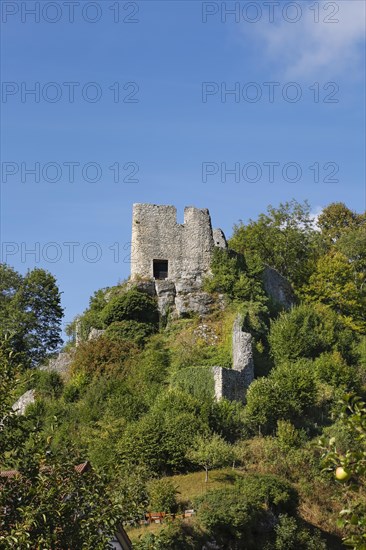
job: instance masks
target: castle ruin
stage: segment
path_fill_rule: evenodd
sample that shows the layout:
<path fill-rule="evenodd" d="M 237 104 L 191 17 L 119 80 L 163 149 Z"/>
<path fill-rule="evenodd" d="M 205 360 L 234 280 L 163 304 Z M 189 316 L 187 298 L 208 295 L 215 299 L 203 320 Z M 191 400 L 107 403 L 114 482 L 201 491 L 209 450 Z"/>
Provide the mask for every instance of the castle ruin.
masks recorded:
<path fill-rule="evenodd" d="M 133 204 L 131 256 L 131 283 L 137 283 L 139 288 L 157 297 L 159 310 L 162 316 L 170 315 L 181 317 L 193 312 L 203 315 L 209 313 L 214 303 L 213 297 L 201 289 L 204 277 L 210 273 L 210 267 L 215 247 L 227 249 L 227 241 L 221 229 L 212 229 L 210 214 L 208 210 L 189 207 L 184 208 L 184 224 L 177 223 L 177 209 L 173 206 L 146 204 Z M 218 366 L 212 367 L 216 400 L 224 397 L 231 399 L 244 400 L 245 391 L 254 378 L 254 371 L 251 335 L 242 330 L 242 318 L 238 315 L 233 328 L 233 368 L 229 369 Z"/>
<path fill-rule="evenodd" d="M 184 224 L 177 223 L 177 209 L 173 206 L 146 204 L 133 204 L 131 274 L 132 281 L 139 277 L 176 282 L 181 279 L 190 279 L 201 280 L 203 276 L 209 273 L 213 250 L 215 246 L 227 248 L 226 238 L 220 229 L 212 230 L 211 220 L 209 210 L 190 207 L 184 208 Z"/>

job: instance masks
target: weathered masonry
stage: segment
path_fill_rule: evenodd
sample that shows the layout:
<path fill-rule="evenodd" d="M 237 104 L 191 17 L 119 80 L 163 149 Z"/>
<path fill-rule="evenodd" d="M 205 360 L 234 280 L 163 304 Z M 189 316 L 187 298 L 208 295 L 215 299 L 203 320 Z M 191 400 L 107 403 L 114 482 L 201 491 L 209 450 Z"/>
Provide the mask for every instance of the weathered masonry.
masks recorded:
<path fill-rule="evenodd" d="M 201 287 L 204 276 L 209 273 L 212 256 L 215 247 L 227 248 L 226 240 L 223 232 L 219 229 L 212 230 L 210 214 L 208 210 L 189 207 L 184 208 L 184 224 L 177 223 L 177 211 L 174 206 L 147 204 L 133 204 L 131 256 L 131 282 L 137 282 L 153 295 L 157 295 L 159 310 L 163 316 L 169 313 L 178 316 L 183 316 L 193 311 L 203 315 L 208 313 L 213 303 L 213 297 L 202 291 Z"/>
<path fill-rule="evenodd" d="M 184 224 L 177 223 L 177 209 L 173 206 L 146 204 L 133 204 L 131 271 L 131 277 L 153 278 L 157 280 L 169 279 L 171 281 L 176 281 L 183 278 L 200 278 L 209 271 L 214 246 L 227 247 L 225 236 L 220 229 L 212 230 L 210 214 L 208 210 L 189 207 L 184 208 Z"/>

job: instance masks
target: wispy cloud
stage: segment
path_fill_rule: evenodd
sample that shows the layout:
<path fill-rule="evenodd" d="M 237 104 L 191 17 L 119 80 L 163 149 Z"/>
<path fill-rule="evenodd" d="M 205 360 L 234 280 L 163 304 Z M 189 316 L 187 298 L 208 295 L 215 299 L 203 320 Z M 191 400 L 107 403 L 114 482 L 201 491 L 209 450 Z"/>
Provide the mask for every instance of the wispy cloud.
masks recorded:
<path fill-rule="evenodd" d="M 312 226 L 314 230 L 319 231 L 320 231 L 320 229 L 318 225 L 318 221 L 319 217 L 323 210 L 323 207 L 319 206 L 316 206 L 310 213 L 310 217 L 312 221 Z"/>
<path fill-rule="evenodd" d="M 270 61 L 274 62 L 279 72 L 288 78 L 314 77 L 318 76 L 335 77 L 346 73 L 356 77 L 363 73 L 363 63 L 365 32 L 365 2 L 361 0 L 339 0 L 335 2 L 323 0 L 312 5 L 319 6 L 318 14 L 310 8 L 310 3 L 300 2 L 302 9 L 302 15 L 298 22 L 290 23 L 278 15 L 272 24 L 263 19 L 253 26 L 253 30 L 263 47 L 263 52 Z M 339 22 L 326 22 L 331 20 Z"/>

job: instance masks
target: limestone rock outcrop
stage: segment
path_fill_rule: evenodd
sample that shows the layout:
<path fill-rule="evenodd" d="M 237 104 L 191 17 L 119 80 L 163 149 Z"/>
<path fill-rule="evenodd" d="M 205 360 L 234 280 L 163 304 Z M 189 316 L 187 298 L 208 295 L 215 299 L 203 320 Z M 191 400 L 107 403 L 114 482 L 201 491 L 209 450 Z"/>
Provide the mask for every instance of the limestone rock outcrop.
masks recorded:
<path fill-rule="evenodd" d="M 27 391 L 12 405 L 12 409 L 16 412 L 17 415 L 24 415 L 26 409 L 28 405 L 34 403 L 35 401 L 35 393 L 33 389 Z"/>
<path fill-rule="evenodd" d="M 62 376 L 67 375 L 69 367 L 73 360 L 74 352 L 76 350 L 73 350 L 69 352 L 62 352 L 58 354 L 55 358 L 50 359 L 47 365 L 41 366 L 40 370 L 50 371 L 54 371 L 58 372 Z"/>
<path fill-rule="evenodd" d="M 276 303 L 280 305 L 286 309 L 290 309 L 295 303 L 295 297 L 294 292 L 289 281 L 273 268 L 266 266 L 263 271 L 262 279 L 264 288 L 269 297 Z"/>

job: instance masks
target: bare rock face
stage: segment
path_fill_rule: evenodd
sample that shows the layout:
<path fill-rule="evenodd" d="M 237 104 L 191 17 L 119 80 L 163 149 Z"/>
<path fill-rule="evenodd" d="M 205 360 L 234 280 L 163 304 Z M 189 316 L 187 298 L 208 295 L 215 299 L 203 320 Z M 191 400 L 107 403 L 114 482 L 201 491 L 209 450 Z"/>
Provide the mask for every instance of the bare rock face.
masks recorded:
<path fill-rule="evenodd" d="M 158 308 L 161 315 L 165 317 L 174 309 L 175 305 L 176 289 L 173 281 L 166 280 L 155 280 L 155 285 L 153 280 L 152 282 L 154 285 L 156 294 L 158 298 Z"/>
<path fill-rule="evenodd" d="M 34 403 L 35 401 L 35 393 L 33 389 L 26 391 L 12 406 L 12 408 L 16 413 L 18 415 L 24 415 L 26 409 L 28 405 Z"/>
<path fill-rule="evenodd" d="M 178 317 L 184 317 L 188 315 L 192 312 L 198 313 L 202 317 L 210 313 L 214 304 L 214 300 L 211 295 L 201 290 L 193 290 L 190 292 L 177 292 L 175 302 L 176 312 Z"/>
<path fill-rule="evenodd" d="M 104 334 L 105 330 L 104 329 L 100 329 L 92 328 L 91 329 L 88 336 L 88 341 L 94 340 L 100 337 Z"/>
<path fill-rule="evenodd" d="M 263 277 L 263 285 L 265 290 L 268 295 L 275 303 L 279 304 L 286 309 L 290 309 L 295 303 L 295 298 L 293 290 L 289 281 L 273 268 L 266 266 L 263 272 L 262 279 Z"/>
<path fill-rule="evenodd" d="M 74 350 L 69 352 L 62 352 L 58 354 L 55 358 L 51 359 L 47 365 L 40 367 L 40 370 L 50 371 L 54 371 L 58 372 L 61 376 L 65 376 L 68 372 L 69 367 L 73 360 Z"/>

